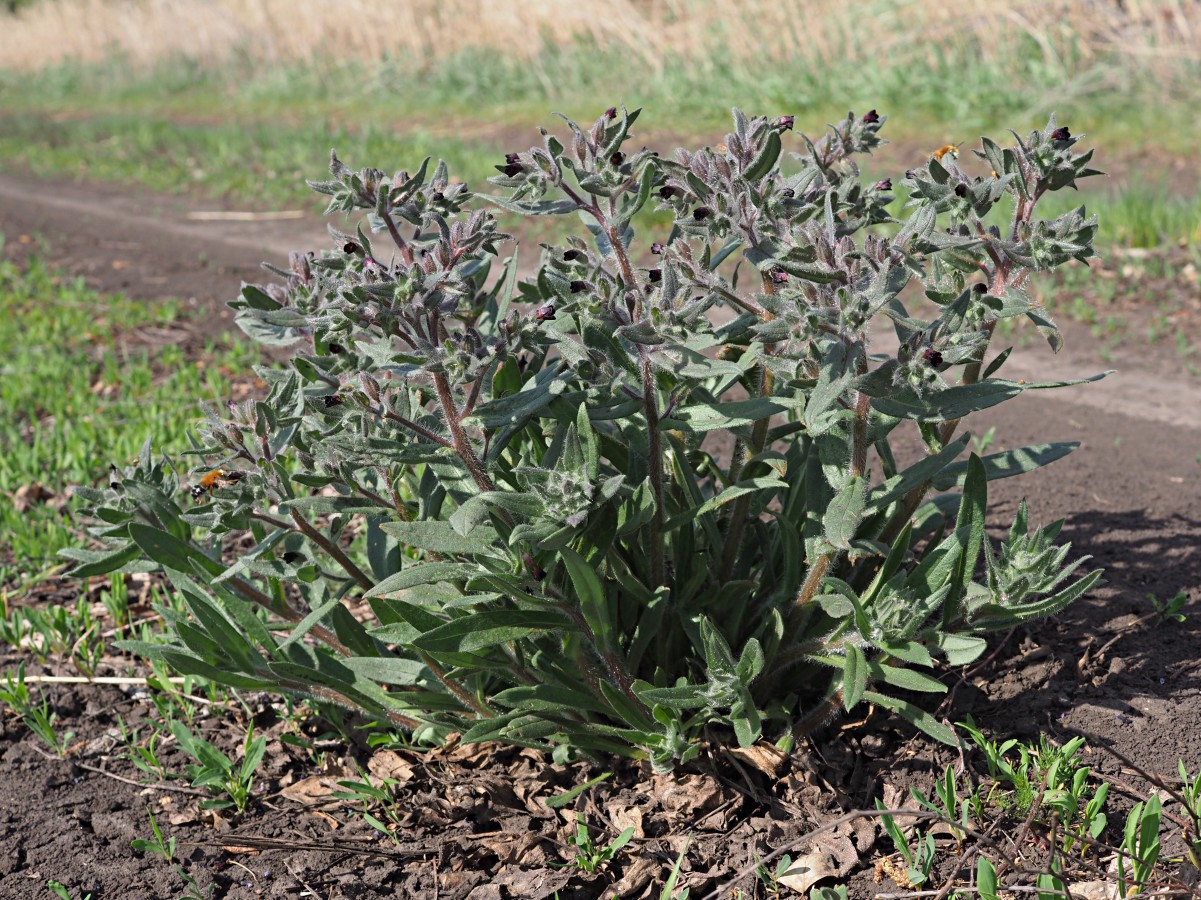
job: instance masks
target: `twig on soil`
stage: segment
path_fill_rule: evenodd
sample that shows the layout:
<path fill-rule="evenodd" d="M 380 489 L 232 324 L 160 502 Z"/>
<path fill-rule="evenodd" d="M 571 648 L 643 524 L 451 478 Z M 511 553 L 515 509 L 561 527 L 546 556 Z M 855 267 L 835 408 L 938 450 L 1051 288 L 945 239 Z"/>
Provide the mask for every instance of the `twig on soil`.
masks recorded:
<path fill-rule="evenodd" d="M 211 847 L 244 847 L 263 850 L 310 851 L 338 853 L 363 856 L 378 856 L 401 859 L 439 852 L 437 847 L 382 849 L 367 847 L 356 847 L 350 844 L 328 842 L 295 841 L 286 839 L 247 835 L 225 834 L 219 840 L 199 841 L 178 841 L 178 846 Z"/>
<path fill-rule="evenodd" d="M 198 796 L 209 796 L 209 792 L 188 787 L 173 785 L 163 782 L 143 782 L 116 774 L 101 768 L 89 765 L 73 758 L 71 764 L 88 771 L 94 772 L 124 783 L 135 786 Z"/>

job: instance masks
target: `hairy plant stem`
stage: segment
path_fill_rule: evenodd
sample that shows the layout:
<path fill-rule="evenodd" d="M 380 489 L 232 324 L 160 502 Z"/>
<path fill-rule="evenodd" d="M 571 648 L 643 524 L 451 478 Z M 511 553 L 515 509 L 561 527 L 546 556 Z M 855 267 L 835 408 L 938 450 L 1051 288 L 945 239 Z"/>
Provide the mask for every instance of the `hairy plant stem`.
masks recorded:
<path fill-rule="evenodd" d="M 474 711 L 483 718 L 494 718 L 495 714 L 491 709 L 477 700 L 447 676 L 444 669 L 431 657 L 424 651 L 419 650 L 418 654 L 421 660 L 430 670 L 444 687 L 461 703 L 467 708 Z"/>
<path fill-rule="evenodd" d="M 229 578 L 228 583 L 235 591 L 271 612 L 294 624 L 299 624 L 305 616 L 287 607 L 282 607 L 273 601 L 271 597 L 239 578 Z M 350 655 L 350 651 L 337 637 L 333 632 L 323 626 L 315 625 L 308 633 L 343 656 Z"/>
<path fill-rule="evenodd" d="M 741 548 L 751 501 L 751 494 L 744 494 L 736 499 L 730 519 L 718 575 L 718 584 L 724 584 L 730 579 Z M 752 457 L 763 452 L 771 417 L 764 417 L 755 422 L 749 446 L 736 447 L 730 470 L 730 484 L 736 482 L 742 473 L 742 466 L 748 451 Z M 765 365 L 759 364 L 758 394 L 760 398 L 770 398 L 774 388 L 774 375 Z M 766 295 L 775 295 L 775 284 L 770 274 L 765 272 L 762 276 L 762 287 Z M 771 321 L 775 316 L 765 310 L 760 310 L 760 318 L 764 321 Z M 771 353 L 775 345 L 769 345 L 764 348 L 765 353 Z"/>
<path fill-rule="evenodd" d="M 840 550 L 830 550 L 811 562 L 805 578 L 788 615 L 787 632 L 795 637 L 802 624 L 807 607 L 817 594 L 821 583 L 841 554 Z M 852 427 L 852 456 L 848 474 L 852 478 L 864 476 L 866 469 L 868 419 L 871 398 L 861 390 L 856 397 L 854 405 L 854 421 Z M 861 367 L 866 364 L 862 360 Z"/>
<path fill-rule="evenodd" d="M 290 510 L 291 516 L 298 529 L 339 563 L 351 578 L 361 587 L 365 590 L 369 590 L 374 586 L 375 582 L 359 568 L 335 543 L 324 536 L 319 530 L 315 528 L 295 510 Z"/>
<path fill-rule="evenodd" d="M 650 525 L 651 582 L 649 586 L 652 591 L 666 583 L 664 540 L 664 461 L 654 374 L 649 355 L 640 345 L 643 386 L 644 390 L 643 401 L 648 431 L 648 465 L 652 491 L 656 503 Z"/>
<path fill-rule="evenodd" d="M 433 377 L 435 389 L 451 435 L 451 447 L 462 461 L 478 487 L 481 491 L 490 492 L 495 490 L 495 485 L 488 476 L 482 463 L 472 448 L 465 432 L 451 392 L 450 383 L 443 372 L 434 372 Z"/>
<path fill-rule="evenodd" d="M 400 232 L 389 210 L 385 210 L 382 218 L 393 241 L 400 251 L 407 266 L 412 266 L 414 259 L 412 249 L 400 233 Z"/>

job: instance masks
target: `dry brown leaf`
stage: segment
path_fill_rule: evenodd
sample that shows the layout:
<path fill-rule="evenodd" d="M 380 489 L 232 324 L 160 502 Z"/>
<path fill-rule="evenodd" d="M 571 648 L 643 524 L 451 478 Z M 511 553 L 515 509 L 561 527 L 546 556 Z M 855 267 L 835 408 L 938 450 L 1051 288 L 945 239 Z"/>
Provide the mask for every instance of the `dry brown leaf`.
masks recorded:
<path fill-rule="evenodd" d="M 793 860 L 790 866 L 778 879 L 779 883 L 805 895 L 813 885 L 824 878 L 838 876 L 839 867 L 832 853 L 823 848 L 819 847 Z"/>
<path fill-rule="evenodd" d="M 728 754 L 736 759 L 757 769 L 769 777 L 776 778 L 788 757 L 786 753 L 768 742 L 760 742 L 748 748 L 734 747 L 725 750 Z"/>
<path fill-rule="evenodd" d="M 53 492 L 46 488 L 39 482 L 34 481 L 32 484 L 20 486 L 12 495 L 13 509 L 19 513 L 25 513 L 31 506 L 43 504 L 54 497 Z"/>
<path fill-rule="evenodd" d="M 1071 885 L 1072 896 L 1083 898 L 1083 900 L 1116 900 L 1119 896 L 1118 885 L 1112 882 L 1098 881 L 1076 883 Z"/>
<path fill-rule="evenodd" d="M 607 805 L 606 810 L 614 826 L 619 832 L 629 828 L 634 828 L 633 835 L 636 839 L 645 838 L 644 821 L 642 808 L 631 804 L 619 803 Z"/>
<path fill-rule="evenodd" d="M 414 767 L 400 754 L 391 750 L 383 750 L 375 753 L 370 760 L 368 766 L 370 773 L 381 779 L 386 778 L 391 779 L 402 785 L 408 783 L 414 776 Z"/>
<path fill-rule="evenodd" d="M 330 799 L 332 794 L 343 789 L 337 785 L 336 778 L 329 775 L 320 774 L 309 776 L 282 789 L 279 794 L 289 800 L 306 805 L 322 803 Z"/>

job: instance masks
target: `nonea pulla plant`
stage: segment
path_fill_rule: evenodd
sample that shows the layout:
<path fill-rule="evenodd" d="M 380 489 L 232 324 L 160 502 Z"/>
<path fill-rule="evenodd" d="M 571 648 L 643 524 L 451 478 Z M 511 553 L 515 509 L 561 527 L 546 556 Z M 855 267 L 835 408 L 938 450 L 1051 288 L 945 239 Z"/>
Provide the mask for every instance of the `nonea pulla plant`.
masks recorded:
<path fill-rule="evenodd" d="M 187 610 L 164 609 L 169 639 L 124 647 L 233 687 L 314 695 L 432 739 L 449 734 L 555 749 L 560 758 L 616 753 L 648 758 L 659 771 L 695 757 L 702 743 L 787 741 L 866 701 L 892 710 L 935 737 L 954 740 L 914 692 L 944 692 L 936 667 L 969 663 L 986 648 L 982 635 L 1058 611 L 1098 582 L 1054 543 L 1060 524 L 1031 529 L 1024 506 L 998 547 L 985 536 L 986 484 L 1056 461 L 1076 445 L 1052 442 L 977 457 L 961 420 L 1024 392 L 1064 385 L 1007 380 L 992 341 L 999 320 L 1026 316 L 1058 348 L 1058 330 L 1024 288 L 1031 273 L 1090 258 L 1097 223 L 1081 208 L 1047 221 L 1036 217 L 1041 198 L 1096 173 L 1068 129 L 1054 122 L 1007 147 L 986 138 L 974 153 L 932 153 L 902 177 L 861 184 L 854 157 L 881 145 L 882 115 L 850 115 L 815 141 L 793 131 L 792 116 L 750 118 L 738 111 L 724 144 L 662 157 L 632 138 L 637 113 L 611 107 L 587 128 L 574 122 L 498 164 L 491 193 L 475 193 L 429 159 L 410 171 L 353 170 L 333 154 L 330 180 L 312 183 L 341 217 L 329 252 L 293 255 L 278 284 L 245 287 L 235 303 L 241 328 L 264 343 L 294 349 L 289 367 L 258 369 L 270 396 L 209 414 L 186 475 L 149 449 L 104 490 L 84 490 L 103 549 L 70 551 L 79 575 L 161 569 Z M 532 254 L 497 261 L 507 240 L 497 216 L 561 216 L 580 233 Z M 897 218 L 892 192 L 894 179 L 909 197 Z"/>

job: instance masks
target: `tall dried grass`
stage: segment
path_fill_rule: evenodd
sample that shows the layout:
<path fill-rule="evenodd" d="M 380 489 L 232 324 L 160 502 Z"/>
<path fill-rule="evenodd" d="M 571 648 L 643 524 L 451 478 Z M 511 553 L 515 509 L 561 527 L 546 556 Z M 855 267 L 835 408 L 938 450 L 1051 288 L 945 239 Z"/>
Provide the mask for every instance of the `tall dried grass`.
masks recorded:
<path fill-rule="evenodd" d="M 308 62 L 323 64 L 387 57 L 430 62 L 466 48 L 486 48 L 533 62 L 546 42 L 560 45 L 582 40 L 626 54 L 632 67 L 653 71 L 669 56 L 704 67 L 716 54 L 740 66 L 760 61 L 824 64 L 839 60 L 847 63 L 938 66 L 957 46 L 968 45 L 985 61 L 1004 69 L 1018 45 L 1036 45 L 1051 70 L 1070 71 L 1097 58 L 1115 59 L 1168 85 L 1194 71 L 1201 49 L 1201 3 L 1196 0 L 966 0 L 867 0 L 534 0 L 296 0 L 42 0 L 0 23 L 0 67 L 27 70 L 69 61 L 89 62 L 117 53 L 134 66 L 146 66 L 181 55 L 217 66 L 233 51 L 255 63 Z"/>

